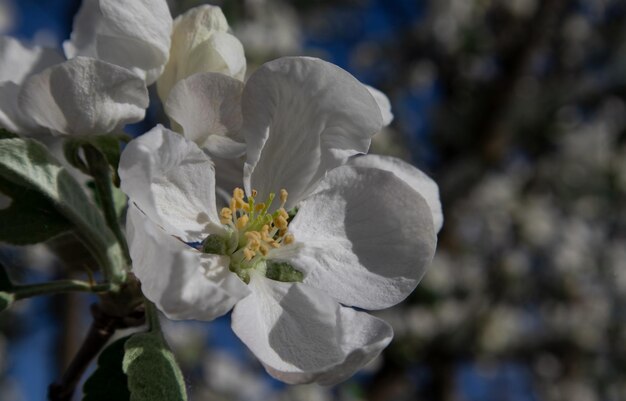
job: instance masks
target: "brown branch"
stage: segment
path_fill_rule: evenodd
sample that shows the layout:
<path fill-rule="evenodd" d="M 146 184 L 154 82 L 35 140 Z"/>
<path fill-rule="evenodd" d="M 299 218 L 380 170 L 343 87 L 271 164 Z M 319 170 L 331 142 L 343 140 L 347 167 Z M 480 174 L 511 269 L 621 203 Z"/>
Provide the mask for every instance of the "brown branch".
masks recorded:
<path fill-rule="evenodd" d="M 89 365 L 111 338 L 117 329 L 139 326 L 144 323 L 145 317 L 143 308 L 138 308 L 130 315 L 123 317 L 110 315 L 105 313 L 98 304 L 92 304 L 91 311 L 94 320 L 85 339 L 78 352 L 65 372 L 60 383 L 54 383 L 49 386 L 48 393 L 48 399 L 51 401 L 70 401 L 82 376 Z"/>

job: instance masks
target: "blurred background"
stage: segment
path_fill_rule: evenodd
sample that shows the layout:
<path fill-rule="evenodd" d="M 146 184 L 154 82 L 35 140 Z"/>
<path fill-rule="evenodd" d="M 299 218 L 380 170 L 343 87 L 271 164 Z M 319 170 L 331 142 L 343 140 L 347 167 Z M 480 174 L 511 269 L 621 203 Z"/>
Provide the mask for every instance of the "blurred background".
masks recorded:
<path fill-rule="evenodd" d="M 228 316 L 211 323 L 164 322 L 168 339 L 184 370 L 191 400 L 290 400 L 560 401 L 626 401 L 626 2 L 618 0 L 226 0 L 213 2 L 222 7 L 236 35 L 243 42 L 251 71 L 264 62 L 283 55 L 313 55 L 338 64 L 362 81 L 383 90 L 391 99 L 395 121 L 374 139 L 372 151 L 404 158 L 430 174 L 440 186 L 445 219 L 434 263 L 416 291 L 406 302 L 376 314 L 391 323 L 396 333 L 393 342 L 376 361 L 348 381 L 335 387 L 287 386 L 271 379 L 231 331 Z M 89 322 L 87 295 L 22 300 L 0 316 L 0 401 L 44 400 L 48 383 L 58 379 L 83 337 Z M 55 48 L 68 37 L 79 0 L 0 0 L 0 32 Z M 0 259 L 16 279 L 27 282 L 67 276 L 67 271 L 43 246 L 20 248 L 3 246 Z M 173 16 L 202 2 L 198 1 L 170 1 Z M 162 117 L 156 109 L 136 132 L 150 127 Z"/>

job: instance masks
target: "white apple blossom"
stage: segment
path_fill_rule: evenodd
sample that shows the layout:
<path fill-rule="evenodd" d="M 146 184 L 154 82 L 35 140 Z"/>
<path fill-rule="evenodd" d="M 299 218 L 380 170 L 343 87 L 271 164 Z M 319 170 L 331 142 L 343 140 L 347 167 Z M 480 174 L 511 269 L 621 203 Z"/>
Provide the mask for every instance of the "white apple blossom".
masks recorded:
<path fill-rule="evenodd" d="M 105 134 L 127 123 L 142 120 L 148 103 L 148 95 L 144 82 L 129 70 L 97 59 L 81 57 L 66 61 L 55 50 L 42 48 L 37 46 L 27 46 L 15 39 L 8 37 L 0 37 L 0 126 L 16 133 L 27 134 L 49 131 L 57 135 L 80 135 Z"/>
<path fill-rule="evenodd" d="M 96 58 L 129 69 L 145 80 L 147 84 L 153 83 L 163 70 L 169 56 L 172 25 L 172 20 L 166 0 L 83 0 L 81 7 L 74 20 L 73 29 L 70 39 L 64 42 L 63 47 L 67 58 L 82 56 Z"/>
<path fill-rule="evenodd" d="M 242 46 L 237 39 L 227 33 L 228 25 L 220 8 L 212 6 L 198 6 L 176 19 L 174 26 L 165 0 L 142 0 L 130 2 L 119 0 L 85 0 L 75 18 L 71 38 L 63 44 L 67 61 L 55 50 L 26 45 L 11 37 L 0 37 L 0 126 L 21 134 L 30 134 L 48 131 L 56 135 L 94 135 L 111 133 L 125 124 L 142 120 L 148 105 L 148 94 L 146 86 L 154 82 L 163 73 L 159 86 L 159 92 L 167 91 L 178 80 L 196 72 L 214 71 L 229 74 L 242 80 L 246 64 Z"/>
<path fill-rule="evenodd" d="M 399 303 L 413 291 L 433 258 L 441 215 L 437 186 L 418 170 L 399 161 L 375 156 L 351 157 L 367 151 L 371 136 L 381 129 L 383 121 L 379 105 L 364 85 L 342 69 L 320 60 L 308 58 L 282 58 L 266 64 L 252 75 L 243 88 L 225 75 L 210 73 L 193 76 L 214 85 L 182 85 L 189 96 L 179 96 L 167 103 L 179 111 L 175 118 L 194 142 L 159 125 L 130 143 L 122 154 L 119 171 L 123 189 L 130 198 L 127 231 L 134 272 L 141 281 L 144 294 L 171 319 L 211 320 L 232 310 L 232 329 L 259 359 L 272 376 L 289 383 L 317 382 L 328 385 L 345 379 L 374 358 L 392 340 L 392 328 L 382 320 L 351 308 L 382 309 Z M 196 143 L 207 137 L 207 126 L 215 137 L 239 128 L 238 135 L 245 139 L 246 161 L 243 173 L 244 190 L 235 187 L 229 206 L 218 210 L 216 205 L 214 164 Z M 207 110 L 187 109 L 202 100 L 201 104 Z M 241 117 L 234 118 L 241 98 Z M 231 90 L 237 95 L 224 96 Z"/>
<path fill-rule="evenodd" d="M 144 117 L 148 101 L 148 94 L 144 77 L 150 84 L 163 69 L 168 57 L 172 22 L 165 0 L 145 0 L 129 2 L 117 0 L 85 0 L 76 17 L 71 39 L 64 44 L 67 61 L 55 50 L 26 45 L 11 37 L 0 37 L 0 92 L 2 100 L 0 107 L 0 126 L 24 135 L 47 131 L 57 135 L 93 135 L 109 133 L 127 123 L 139 121 Z"/>
<path fill-rule="evenodd" d="M 221 9 L 217 6 L 203 5 L 192 8 L 175 19 L 173 27 L 171 47 L 169 59 L 162 74 L 157 81 L 157 89 L 162 102 L 166 101 L 173 86 L 180 80 L 200 72 L 215 72 L 224 74 L 240 80 L 244 79 L 246 68 L 246 61 L 242 44 L 236 37 L 229 33 L 229 25 Z"/>

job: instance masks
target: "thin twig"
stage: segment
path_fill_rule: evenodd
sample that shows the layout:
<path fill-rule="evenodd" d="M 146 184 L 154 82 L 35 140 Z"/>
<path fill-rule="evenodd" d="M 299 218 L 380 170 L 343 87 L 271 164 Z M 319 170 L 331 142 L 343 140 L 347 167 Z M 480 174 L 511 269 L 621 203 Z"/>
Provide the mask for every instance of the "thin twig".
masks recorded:
<path fill-rule="evenodd" d="M 7 291 L 14 294 L 16 299 L 22 299 L 40 295 L 48 295 L 67 292 L 104 292 L 109 290 L 110 288 L 109 284 L 93 284 L 78 280 L 60 280 L 44 283 L 28 285 L 14 285 Z"/>
<path fill-rule="evenodd" d="M 87 335 L 79 350 L 64 374 L 60 383 L 55 383 L 49 386 L 48 393 L 48 399 L 51 401 L 70 401 L 82 376 L 89 365 L 111 338 L 117 329 L 139 326 L 144 323 L 145 316 L 143 309 L 138 309 L 132 314 L 126 317 L 111 316 L 103 312 L 97 304 L 93 304 L 91 308 L 92 315 L 94 319 Z"/>

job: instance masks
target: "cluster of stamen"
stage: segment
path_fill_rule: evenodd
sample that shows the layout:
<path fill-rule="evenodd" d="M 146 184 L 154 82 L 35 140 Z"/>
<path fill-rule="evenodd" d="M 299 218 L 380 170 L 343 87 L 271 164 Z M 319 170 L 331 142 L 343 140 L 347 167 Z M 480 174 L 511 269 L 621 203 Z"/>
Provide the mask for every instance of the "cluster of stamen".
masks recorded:
<path fill-rule="evenodd" d="M 230 227 L 232 233 L 229 241 L 231 254 L 231 269 L 239 274 L 241 270 L 251 269 L 272 250 L 294 242 L 294 236 L 288 232 L 289 214 L 284 208 L 288 195 L 286 189 L 281 189 L 279 196 L 280 200 L 280 207 L 272 213 L 267 212 L 275 199 L 275 194 L 271 192 L 265 202 L 256 203 L 257 191 L 253 189 L 246 201 L 244 191 L 240 188 L 236 188 L 229 203 L 229 207 L 222 208 L 220 212 L 220 219 L 221 223 Z"/>

